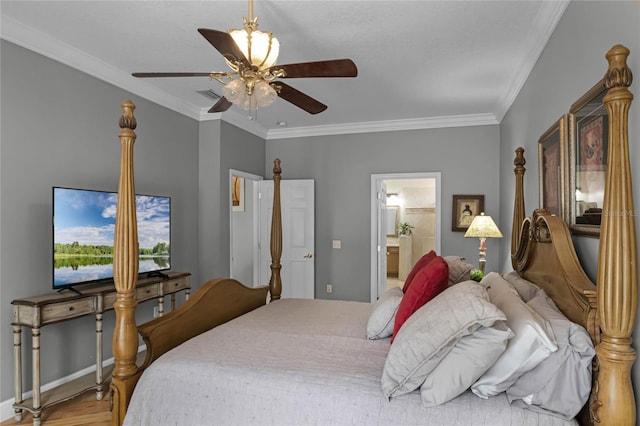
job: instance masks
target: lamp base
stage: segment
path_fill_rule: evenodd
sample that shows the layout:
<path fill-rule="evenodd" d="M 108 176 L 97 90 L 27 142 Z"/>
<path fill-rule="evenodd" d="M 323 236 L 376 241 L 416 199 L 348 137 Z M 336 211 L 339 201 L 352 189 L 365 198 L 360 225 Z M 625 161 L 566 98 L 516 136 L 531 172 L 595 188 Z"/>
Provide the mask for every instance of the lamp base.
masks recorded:
<path fill-rule="evenodd" d="M 480 271 L 484 274 L 485 270 L 486 258 L 486 239 L 484 238 L 480 238 L 479 257 L 479 267 Z"/>

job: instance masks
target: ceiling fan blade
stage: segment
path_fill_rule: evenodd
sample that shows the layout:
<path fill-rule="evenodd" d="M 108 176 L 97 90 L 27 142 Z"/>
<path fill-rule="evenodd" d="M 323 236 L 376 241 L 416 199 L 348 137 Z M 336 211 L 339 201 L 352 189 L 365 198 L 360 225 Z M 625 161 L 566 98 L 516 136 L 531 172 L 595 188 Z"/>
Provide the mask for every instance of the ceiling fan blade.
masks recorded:
<path fill-rule="evenodd" d="M 330 60 L 313 62 L 278 65 L 271 67 L 271 70 L 284 70 L 285 74 L 282 78 L 296 78 L 319 77 L 356 77 L 358 73 L 357 67 L 353 61 L 349 59 L 340 59 L 336 60 Z"/>
<path fill-rule="evenodd" d="M 305 94 L 282 82 L 279 81 L 273 84 L 280 87 L 280 90 L 278 96 L 298 107 L 312 114 L 317 114 L 327 109 L 327 106 Z"/>
<path fill-rule="evenodd" d="M 241 61 L 247 66 L 249 66 L 249 62 L 243 53 L 237 45 L 229 33 L 211 29 L 199 28 L 198 32 L 206 38 L 213 46 L 215 48 L 227 59 L 233 61 Z"/>
<path fill-rule="evenodd" d="M 140 78 L 146 78 L 167 77 L 199 77 L 204 76 L 208 77 L 212 74 L 209 72 L 150 72 L 137 72 L 132 74 L 132 76 Z"/>
<path fill-rule="evenodd" d="M 209 109 L 208 112 L 211 113 L 223 112 L 229 109 L 232 105 L 233 104 L 224 97 L 223 97 L 218 100 L 218 102 Z"/>

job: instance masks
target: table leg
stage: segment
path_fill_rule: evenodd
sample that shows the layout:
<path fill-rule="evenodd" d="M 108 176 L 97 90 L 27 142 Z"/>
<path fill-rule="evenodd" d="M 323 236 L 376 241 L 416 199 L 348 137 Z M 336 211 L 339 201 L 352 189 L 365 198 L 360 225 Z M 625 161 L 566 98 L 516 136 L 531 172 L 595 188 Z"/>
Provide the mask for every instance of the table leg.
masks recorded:
<path fill-rule="evenodd" d="M 40 328 L 35 326 L 32 330 L 32 372 L 33 376 L 32 380 L 33 394 L 33 425 L 36 426 L 40 425 L 41 408 L 40 367 Z"/>
<path fill-rule="evenodd" d="M 13 325 L 14 351 L 14 384 L 15 404 L 19 404 L 23 402 L 22 383 L 22 354 L 21 339 L 22 327 L 19 325 Z M 14 408 L 14 416 L 16 421 L 18 422 L 22 421 L 23 410 L 19 408 Z"/>
<path fill-rule="evenodd" d="M 97 387 L 96 400 L 103 400 L 103 385 L 103 347 L 103 313 L 96 313 L 96 383 Z"/>
<path fill-rule="evenodd" d="M 162 296 L 158 298 L 158 316 L 161 317 L 164 315 L 164 296 Z"/>

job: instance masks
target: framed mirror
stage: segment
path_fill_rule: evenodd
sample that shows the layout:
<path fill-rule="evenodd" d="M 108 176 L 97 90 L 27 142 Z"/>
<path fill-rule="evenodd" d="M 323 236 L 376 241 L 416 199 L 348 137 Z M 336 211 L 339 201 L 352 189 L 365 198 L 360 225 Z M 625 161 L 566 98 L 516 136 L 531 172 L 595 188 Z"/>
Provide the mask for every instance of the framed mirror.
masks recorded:
<path fill-rule="evenodd" d="M 599 237 L 603 203 L 608 147 L 608 117 L 603 101 L 606 91 L 603 78 L 577 101 L 571 106 L 569 114 L 569 163 L 568 224 L 574 234 L 585 235 Z"/>

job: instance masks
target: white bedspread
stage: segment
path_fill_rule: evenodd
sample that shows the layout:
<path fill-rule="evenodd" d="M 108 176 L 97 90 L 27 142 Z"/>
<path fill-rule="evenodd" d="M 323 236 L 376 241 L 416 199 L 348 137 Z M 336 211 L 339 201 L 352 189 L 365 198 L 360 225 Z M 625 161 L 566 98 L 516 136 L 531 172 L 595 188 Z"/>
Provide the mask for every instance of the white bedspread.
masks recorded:
<path fill-rule="evenodd" d="M 369 303 L 337 301 L 285 299 L 267 305 L 196 337 L 162 356 L 142 376 L 135 390 L 124 425 L 279 425 L 408 425 L 417 424 L 440 425 L 567 425 L 561 419 L 510 406 L 504 394 L 484 400 L 468 392 L 442 406 L 427 408 L 422 405 L 419 390 L 388 401 L 382 394 L 380 381 L 390 340 L 371 341 L 366 338 L 366 324 L 371 308 Z"/>

